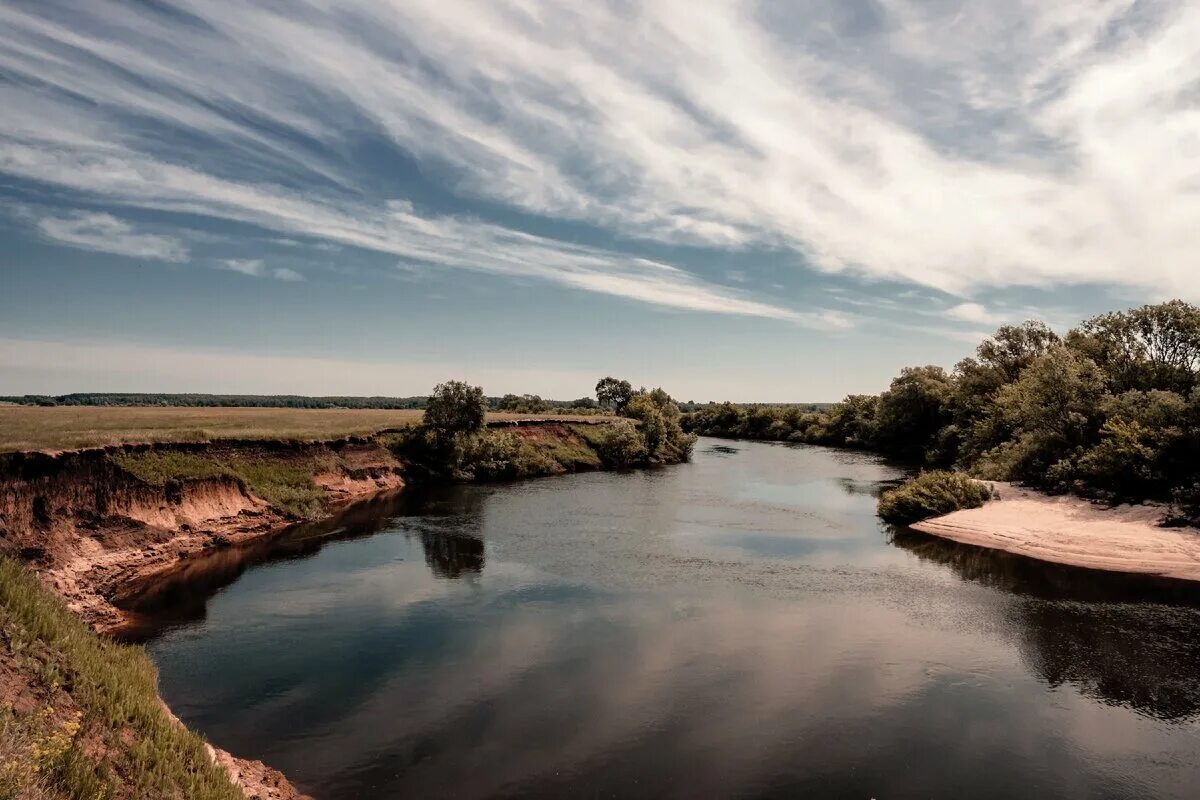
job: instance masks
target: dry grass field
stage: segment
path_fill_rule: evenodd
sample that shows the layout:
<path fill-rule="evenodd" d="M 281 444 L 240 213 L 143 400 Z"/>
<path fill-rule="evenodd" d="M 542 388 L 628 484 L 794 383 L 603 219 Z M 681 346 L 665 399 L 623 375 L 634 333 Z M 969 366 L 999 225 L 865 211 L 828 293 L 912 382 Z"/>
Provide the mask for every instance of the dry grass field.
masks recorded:
<path fill-rule="evenodd" d="M 354 409 L 207 408 L 174 407 L 0 406 L 0 452 L 27 450 L 55 451 L 127 443 L 207 441 L 218 438 L 311 440 L 370 434 L 385 429 L 420 423 L 422 412 L 418 410 Z M 532 415 L 498 413 L 489 415 L 489 420 L 527 418 Z"/>

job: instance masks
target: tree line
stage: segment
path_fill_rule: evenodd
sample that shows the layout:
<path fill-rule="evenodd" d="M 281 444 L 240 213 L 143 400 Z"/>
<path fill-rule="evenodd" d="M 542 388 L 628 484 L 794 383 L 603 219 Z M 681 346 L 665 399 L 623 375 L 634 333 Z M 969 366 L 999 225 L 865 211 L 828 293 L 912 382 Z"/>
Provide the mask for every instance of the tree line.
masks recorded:
<path fill-rule="evenodd" d="M 33 406 L 106 406 L 129 407 L 168 406 L 175 407 L 241 407 L 331 409 L 425 409 L 429 396 L 392 397 L 388 396 L 328 396 L 171 393 L 71 393 L 60 395 L 30 395 L 0 396 L 0 403 Z M 488 410 L 524 413 L 598 413 L 600 409 L 595 398 L 585 397 L 574 400 L 553 400 L 530 394 L 508 394 L 498 397 L 484 397 Z"/>
<path fill-rule="evenodd" d="M 1092 317 L 1061 336 L 1039 321 L 1001 327 L 949 372 L 935 365 L 904 368 L 880 395 L 852 395 L 826 410 L 813 411 L 798 407 L 745 407 L 729 403 L 711 404 L 682 417 L 682 428 L 698 434 L 809 443 L 867 449 L 935 468 L 954 468 L 984 479 L 1016 481 L 1054 493 L 1070 492 L 1111 502 L 1165 501 L 1179 520 L 1200 521 L 1200 307 L 1176 300 Z"/>
<path fill-rule="evenodd" d="M 422 424 L 390 435 L 386 445 L 409 465 L 413 475 L 430 480 L 490 480 L 528 477 L 602 467 L 625 468 L 641 465 L 676 463 L 690 459 L 695 436 L 681 430 L 682 414 L 674 400 L 663 389 L 633 389 L 630 382 L 607 377 L 598 382 L 596 400 L 573 401 L 583 410 L 615 417 L 604 425 L 565 424 L 570 434 L 532 439 L 507 430 L 487 428 L 486 417 L 490 405 L 481 387 L 456 379 L 437 385 L 426 401 Z M 505 403 L 504 410 L 543 411 L 535 395 L 511 396 L 515 402 Z"/>

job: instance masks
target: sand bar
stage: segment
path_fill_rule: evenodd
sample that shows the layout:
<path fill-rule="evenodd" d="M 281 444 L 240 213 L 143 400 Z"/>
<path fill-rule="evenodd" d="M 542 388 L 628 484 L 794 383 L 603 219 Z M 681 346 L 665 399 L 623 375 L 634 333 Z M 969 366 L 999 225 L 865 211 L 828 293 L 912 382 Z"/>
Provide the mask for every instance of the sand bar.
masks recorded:
<path fill-rule="evenodd" d="M 1165 508 L 1155 505 L 1105 507 L 1077 497 L 1049 496 L 1009 484 L 993 484 L 997 497 L 980 508 L 959 511 L 911 526 L 916 530 L 966 544 L 992 548 L 1045 561 L 1085 568 L 1200 581 L 1200 528 L 1160 528 Z"/>

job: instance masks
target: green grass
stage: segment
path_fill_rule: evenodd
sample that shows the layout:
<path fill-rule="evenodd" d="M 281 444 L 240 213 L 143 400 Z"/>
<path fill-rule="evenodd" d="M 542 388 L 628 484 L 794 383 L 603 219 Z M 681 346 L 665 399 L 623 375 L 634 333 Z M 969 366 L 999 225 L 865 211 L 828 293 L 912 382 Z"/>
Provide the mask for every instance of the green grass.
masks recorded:
<path fill-rule="evenodd" d="M 5 649 L 3 657 L 45 702 L 32 711 L 0 706 L 0 798 L 160 798 L 178 800 L 243 800 L 222 769 L 212 763 L 200 738 L 170 720 L 159 703 L 155 668 L 141 647 L 122 645 L 92 634 L 58 599 L 51 596 L 16 562 L 0 558 L 0 631 Z"/>
<path fill-rule="evenodd" d="M 237 475 L 234 471 L 210 454 L 175 451 L 152 451 L 141 453 L 117 453 L 110 456 L 112 461 L 145 482 L 160 486 L 178 480 L 225 477 Z"/>
<path fill-rule="evenodd" d="M 313 476 L 321 467 L 315 460 L 309 466 L 265 460 L 250 460 L 234 463 L 233 468 L 235 472 L 254 493 L 274 506 L 298 517 L 307 518 L 316 516 L 325 508 L 325 492 L 313 483 Z"/>
<path fill-rule="evenodd" d="M 600 468 L 602 464 L 597 452 L 582 439 L 573 440 L 556 434 L 524 439 L 524 446 L 532 448 L 559 465 L 566 471 L 574 471 Z M 601 427 L 599 426 L 572 426 L 572 430 L 577 427 Z"/>
<path fill-rule="evenodd" d="M 306 518 L 318 515 L 324 509 L 325 493 L 312 482 L 317 473 L 335 468 L 334 464 L 310 456 L 271 458 L 237 454 L 194 453 L 174 451 L 151 451 L 140 453 L 119 453 L 108 456 L 112 461 L 143 481 L 156 485 L 164 485 L 172 481 L 224 477 L 240 479 L 251 492 L 277 508 L 297 517 Z"/>
<path fill-rule="evenodd" d="M 961 473 L 946 471 L 925 472 L 882 494 L 878 506 L 878 514 L 887 522 L 899 525 L 906 525 L 962 509 L 981 507 L 992 495 L 988 486 Z"/>

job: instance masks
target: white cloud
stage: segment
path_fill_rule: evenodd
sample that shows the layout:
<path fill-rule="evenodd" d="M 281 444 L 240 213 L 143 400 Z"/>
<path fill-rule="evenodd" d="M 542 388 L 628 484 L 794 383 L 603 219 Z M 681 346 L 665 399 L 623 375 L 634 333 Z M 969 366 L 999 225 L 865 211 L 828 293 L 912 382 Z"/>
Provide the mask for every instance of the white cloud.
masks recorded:
<path fill-rule="evenodd" d="M 0 67 L 24 79 L 0 88 L 0 172 L 149 208 L 210 215 L 447 267 L 532 277 L 669 307 L 819 323 L 821 311 L 799 311 L 710 284 L 697 275 L 472 220 L 419 215 L 396 188 L 376 198 L 359 190 L 372 166 L 346 160 L 347 146 L 365 130 L 384 134 L 459 192 L 528 212 L 596 224 L 619 236 L 736 249 L 754 245 L 794 251 L 822 270 L 907 281 L 962 295 L 975 287 L 1098 283 L 1129 287 L 1143 294 L 1200 297 L 1200 271 L 1193 269 L 1200 204 L 1200 5 L 1126 0 L 931 4 L 914 0 L 880 0 L 874 30 L 843 30 L 840 1 L 816 2 L 795 22 L 772 5 L 731 1 L 567 4 L 456 0 L 344 0 L 335 12 L 313 1 L 278 7 L 227 0 L 177 0 L 174 4 L 212 29 L 129 5 L 94 0 L 69 28 L 35 12 L 0 7 Z M 219 152 L 175 149 L 153 127 L 166 126 L 215 142 Z"/>
<path fill-rule="evenodd" d="M 307 279 L 300 273 L 292 269 L 280 267 L 272 268 L 266 267 L 262 259 L 225 259 L 218 264 L 222 268 L 248 276 L 261 278 L 268 277 L 287 282 L 302 282 Z"/>
<path fill-rule="evenodd" d="M 177 239 L 167 236 L 137 232 L 130 224 L 107 213 L 79 213 L 66 217 L 45 217 L 38 221 L 38 228 L 43 235 L 59 243 L 82 249 L 111 253 L 133 257 L 176 262 L 185 261 L 188 256 L 188 249 Z"/>
<path fill-rule="evenodd" d="M 222 268 L 252 277 L 262 277 L 265 273 L 262 259 L 226 259 L 221 262 Z"/>
<path fill-rule="evenodd" d="M 274 268 L 271 272 L 272 277 L 279 280 L 287 282 L 301 282 L 306 280 L 303 275 L 289 268 Z"/>
<path fill-rule="evenodd" d="M 1007 320 L 1005 315 L 991 312 L 986 306 L 973 302 L 965 302 L 949 308 L 945 312 L 946 316 L 966 322 L 984 324 L 998 324 Z"/>

